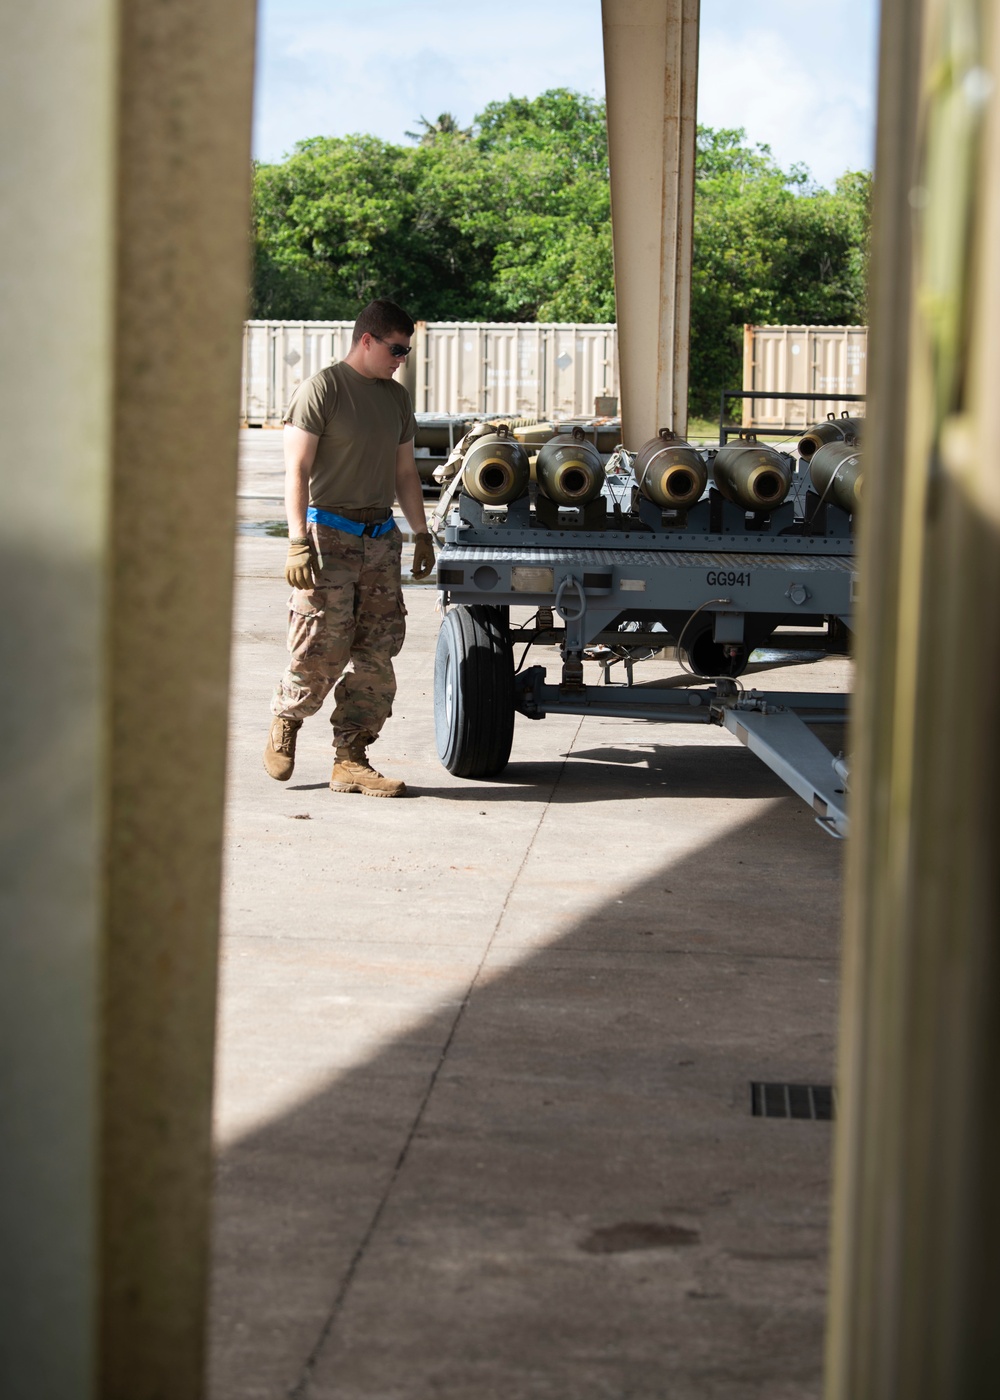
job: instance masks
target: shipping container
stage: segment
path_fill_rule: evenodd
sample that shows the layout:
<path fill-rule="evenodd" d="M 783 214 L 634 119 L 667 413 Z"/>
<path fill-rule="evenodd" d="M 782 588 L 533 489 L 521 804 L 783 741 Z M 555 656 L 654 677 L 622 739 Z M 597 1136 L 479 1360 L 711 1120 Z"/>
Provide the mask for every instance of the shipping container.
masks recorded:
<path fill-rule="evenodd" d="M 819 401 L 772 399 L 745 400 L 742 407 L 742 425 L 772 432 L 797 432 L 832 413 L 839 415 L 843 410 L 864 414 L 864 406 L 837 400 L 836 394 L 863 395 L 866 391 L 867 347 L 867 327 L 863 326 L 744 326 L 743 389 L 781 393 L 830 393 L 830 399 Z M 729 400 L 729 421 L 741 421 L 740 404 Z"/>
<path fill-rule="evenodd" d="M 399 376 L 410 390 L 416 412 L 556 419 L 593 416 L 596 398 L 618 396 L 617 336 L 614 324 L 418 322 L 411 357 Z M 295 387 L 320 369 L 344 357 L 350 348 L 352 321 L 249 321 L 244 332 L 243 421 L 250 425 L 278 425 Z"/>

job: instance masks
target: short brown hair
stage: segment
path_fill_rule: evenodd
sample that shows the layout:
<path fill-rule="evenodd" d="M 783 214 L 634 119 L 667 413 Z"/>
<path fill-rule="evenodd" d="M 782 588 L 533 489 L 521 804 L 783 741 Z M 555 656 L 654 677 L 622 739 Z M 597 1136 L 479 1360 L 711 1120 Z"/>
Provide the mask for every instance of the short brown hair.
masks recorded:
<path fill-rule="evenodd" d="M 352 344 L 357 344 L 365 333 L 370 334 L 378 338 L 386 338 L 394 332 L 412 336 L 415 328 L 413 320 L 397 304 L 385 299 L 377 299 L 368 303 L 359 314 L 353 329 Z"/>

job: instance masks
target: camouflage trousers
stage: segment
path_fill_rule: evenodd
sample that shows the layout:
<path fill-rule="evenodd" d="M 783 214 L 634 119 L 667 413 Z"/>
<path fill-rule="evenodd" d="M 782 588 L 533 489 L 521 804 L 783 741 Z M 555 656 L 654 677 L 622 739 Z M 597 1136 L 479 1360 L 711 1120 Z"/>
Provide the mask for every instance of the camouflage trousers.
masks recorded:
<path fill-rule="evenodd" d="M 373 742 L 390 714 L 397 685 L 391 661 L 401 650 L 405 634 L 405 612 L 400 581 L 401 536 L 397 529 L 380 538 L 352 535 L 320 525 L 309 525 L 319 567 L 315 589 L 293 590 L 289 603 L 289 666 L 277 685 L 271 708 L 274 716 L 302 720 L 318 712 L 329 691 L 334 687 L 333 734 L 335 746 Z"/>

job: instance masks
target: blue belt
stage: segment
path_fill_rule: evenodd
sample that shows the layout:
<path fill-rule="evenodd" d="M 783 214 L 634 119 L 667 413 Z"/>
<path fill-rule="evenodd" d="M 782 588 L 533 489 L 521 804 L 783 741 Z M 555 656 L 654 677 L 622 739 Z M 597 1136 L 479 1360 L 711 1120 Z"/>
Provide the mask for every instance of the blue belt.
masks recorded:
<path fill-rule="evenodd" d="M 386 521 L 365 523 L 351 520 L 336 514 L 311 507 L 307 511 L 307 522 L 319 524 L 357 536 L 368 536 L 372 538 L 378 538 L 387 534 L 395 528 L 395 522 L 392 515 Z"/>

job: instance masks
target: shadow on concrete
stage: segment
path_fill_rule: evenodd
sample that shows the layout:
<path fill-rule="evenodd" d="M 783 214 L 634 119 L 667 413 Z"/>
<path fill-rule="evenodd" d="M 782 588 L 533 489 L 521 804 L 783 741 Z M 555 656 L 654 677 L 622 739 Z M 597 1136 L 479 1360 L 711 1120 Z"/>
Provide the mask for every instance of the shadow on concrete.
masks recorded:
<path fill-rule="evenodd" d="M 712 844 L 662 869 L 546 946 L 527 945 L 525 931 L 502 921 L 471 991 L 398 1035 L 365 1064 L 226 1150 L 218 1161 L 212 1400 L 654 1400 L 808 1400 L 821 1394 L 830 1125 L 753 1119 L 750 1114 L 751 1079 L 832 1082 L 840 846 L 819 832 L 804 806 L 786 797 Z M 740 752 L 698 749 L 697 762 L 682 749 L 653 755 L 693 795 L 729 791 Z M 339 947 L 333 910 L 318 1000 L 358 961 L 358 942 Z M 778 780 L 745 771 L 752 794 L 771 796 Z M 401 904 L 400 917 L 413 924 L 428 912 Z M 608 773 L 626 760 L 611 748 Z M 394 945 L 372 946 L 384 963 Z"/>
<path fill-rule="evenodd" d="M 612 802 L 627 798 L 662 797 L 666 787 L 672 797 L 778 798 L 788 794 L 785 785 L 753 755 L 735 743 L 731 745 L 649 745 L 607 746 L 561 754 L 566 763 L 562 771 L 550 760 L 513 762 L 493 780 L 444 787 L 410 786 L 411 796 L 431 796 L 451 801 L 551 801 L 564 804 Z M 552 783 L 559 775 L 559 788 L 553 796 Z"/>
<path fill-rule="evenodd" d="M 672 797 L 703 798 L 777 798 L 787 795 L 787 787 L 757 758 L 734 742 L 732 746 L 681 745 L 606 746 L 560 754 L 567 762 L 563 769 L 552 760 L 511 762 L 496 778 L 436 786 L 408 784 L 409 798 L 428 797 L 453 802 L 505 802 L 609 803 L 627 798 L 662 797 L 666 787 Z M 816 733 L 835 752 L 843 731 L 830 726 L 813 726 Z M 287 791 L 323 791 L 328 781 L 288 785 Z M 558 777 L 560 786 L 554 796 L 551 787 Z"/>

